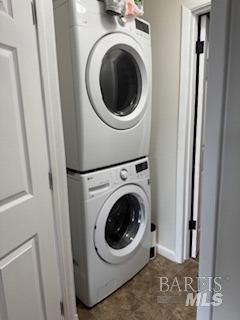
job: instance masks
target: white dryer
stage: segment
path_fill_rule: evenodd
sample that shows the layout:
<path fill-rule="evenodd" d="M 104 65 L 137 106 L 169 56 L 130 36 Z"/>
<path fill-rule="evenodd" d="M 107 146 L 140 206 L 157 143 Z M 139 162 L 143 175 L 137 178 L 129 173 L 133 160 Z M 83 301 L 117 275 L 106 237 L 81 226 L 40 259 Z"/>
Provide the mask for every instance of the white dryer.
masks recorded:
<path fill-rule="evenodd" d="M 151 119 L 151 102 L 152 85 L 150 25 L 146 22 L 138 19 L 134 22 L 123 24 L 119 18 L 111 16 L 105 13 L 103 3 L 96 0 L 57 0 L 55 4 L 55 21 L 61 96 L 67 160 L 67 167 L 78 172 L 84 172 L 137 159 L 148 155 L 149 151 Z"/>
<path fill-rule="evenodd" d="M 140 271 L 149 262 L 150 246 L 150 225 L 151 217 L 149 167 L 147 158 L 130 163 L 82 175 L 69 171 L 68 178 L 71 229 L 75 279 L 77 297 L 90 308 L 120 287 Z"/>

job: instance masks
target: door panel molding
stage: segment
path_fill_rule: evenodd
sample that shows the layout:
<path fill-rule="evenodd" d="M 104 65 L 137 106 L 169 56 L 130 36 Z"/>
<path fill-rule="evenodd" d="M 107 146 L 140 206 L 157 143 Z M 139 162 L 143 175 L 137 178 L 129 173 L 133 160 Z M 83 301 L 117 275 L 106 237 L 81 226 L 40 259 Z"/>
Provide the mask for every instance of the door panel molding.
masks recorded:
<path fill-rule="evenodd" d="M 0 134 L 1 138 L 0 143 L 0 148 L 5 151 L 1 154 L 0 165 L 0 174 L 2 178 L 7 184 L 0 186 L 0 206 L 5 203 L 23 196 L 32 193 L 32 183 L 28 147 L 26 142 L 27 138 L 25 122 L 21 89 L 21 85 L 19 73 L 18 59 L 16 47 L 15 48 L 0 44 L 0 66 L 5 78 L 4 85 L 1 85 L 0 92 L 4 104 L 8 104 L 8 109 L 1 108 L 0 112 Z M 5 124 L 9 122 L 9 126 Z"/>
<path fill-rule="evenodd" d="M 0 14 L 1 12 L 10 16 L 11 17 L 13 17 L 12 5 L 11 0 L 0 0 Z"/>
<path fill-rule="evenodd" d="M 18 247 L 0 260 L 0 297 L 3 297 L 3 303 L 1 306 L 2 314 L 0 313 L 2 319 L 32 319 L 41 320 L 46 319 L 46 306 L 45 304 L 42 283 L 42 279 L 40 271 L 41 270 L 38 255 L 39 257 L 39 251 L 36 236 Z M 14 308 L 6 303 L 11 300 L 11 304 L 14 304 Z M 31 297 L 31 301 L 25 301 L 25 297 Z M 22 289 L 20 290 L 12 290 L 13 286 Z M 33 290 L 34 286 L 36 290 Z"/>

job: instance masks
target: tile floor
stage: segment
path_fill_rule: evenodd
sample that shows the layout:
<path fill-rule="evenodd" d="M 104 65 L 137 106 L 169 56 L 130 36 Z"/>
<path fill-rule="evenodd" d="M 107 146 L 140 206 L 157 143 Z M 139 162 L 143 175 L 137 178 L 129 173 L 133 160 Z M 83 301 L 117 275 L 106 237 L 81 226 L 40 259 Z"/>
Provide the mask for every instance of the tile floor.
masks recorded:
<path fill-rule="evenodd" d="M 185 307 L 186 293 L 180 293 L 176 288 L 170 293 L 164 293 L 160 292 L 160 284 L 159 277 L 167 277 L 173 280 L 176 276 L 182 289 L 184 286 L 184 277 L 191 277 L 195 280 L 198 274 L 198 262 L 191 260 L 182 265 L 176 264 L 158 255 L 155 260 L 150 262 L 141 272 L 121 288 L 95 307 L 91 309 L 87 309 L 78 301 L 78 311 L 80 320 L 141 320 L 196 320 L 196 307 Z M 193 287 L 197 287 L 196 280 Z"/>

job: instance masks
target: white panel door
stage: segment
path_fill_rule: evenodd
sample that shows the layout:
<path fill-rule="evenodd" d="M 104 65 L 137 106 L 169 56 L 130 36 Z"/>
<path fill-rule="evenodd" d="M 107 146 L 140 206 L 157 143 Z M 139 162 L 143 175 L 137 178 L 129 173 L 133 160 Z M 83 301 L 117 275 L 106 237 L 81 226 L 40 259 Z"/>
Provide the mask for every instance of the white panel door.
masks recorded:
<path fill-rule="evenodd" d="M 54 231 L 53 212 L 51 193 L 49 186 L 48 175 L 49 167 L 43 102 L 42 98 L 37 45 L 36 28 L 33 23 L 32 8 L 31 0 L 0 0 L 0 320 L 54 320 L 61 319 L 60 304 L 61 298 Z"/>

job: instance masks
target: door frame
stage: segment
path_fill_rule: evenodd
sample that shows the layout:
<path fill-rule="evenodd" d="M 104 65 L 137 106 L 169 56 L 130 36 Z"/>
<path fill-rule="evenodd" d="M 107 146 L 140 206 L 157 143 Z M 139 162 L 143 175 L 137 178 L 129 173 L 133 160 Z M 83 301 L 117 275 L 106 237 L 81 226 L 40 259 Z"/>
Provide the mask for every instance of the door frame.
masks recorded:
<path fill-rule="evenodd" d="M 190 241 L 188 223 L 190 219 L 191 211 L 191 190 L 192 168 L 192 157 L 193 153 L 192 149 L 193 141 L 195 88 L 196 74 L 196 61 L 195 46 L 197 37 L 198 25 L 198 16 L 205 13 L 209 12 L 211 8 L 211 0 L 187 0 L 182 6 L 182 20 L 181 45 L 180 86 L 178 124 L 177 160 L 176 185 L 176 239 L 175 248 L 176 262 L 182 263 L 189 258 L 189 251 Z"/>
<path fill-rule="evenodd" d="M 75 292 L 73 270 L 70 229 L 66 171 L 65 153 L 63 131 L 58 74 L 55 34 L 53 12 L 53 4 L 52 0 L 48 0 L 34 1 L 36 8 L 37 30 L 39 58 L 42 86 L 42 90 L 45 112 L 46 131 L 48 142 L 48 146 L 50 169 L 52 176 L 53 189 L 52 193 L 54 216 L 55 230 L 58 258 L 62 299 L 64 314 L 63 318 L 67 320 L 74 320 L 78 319 L 76 308 Z"/>

